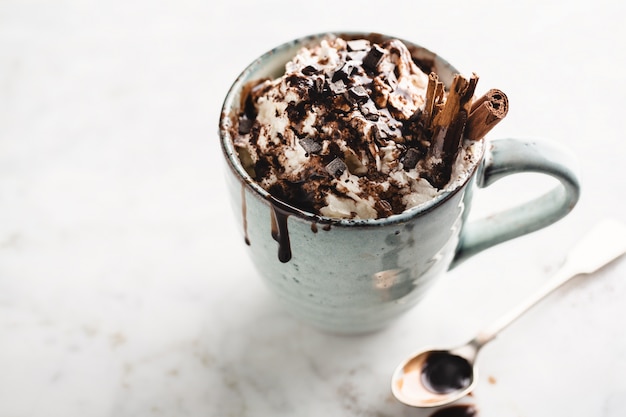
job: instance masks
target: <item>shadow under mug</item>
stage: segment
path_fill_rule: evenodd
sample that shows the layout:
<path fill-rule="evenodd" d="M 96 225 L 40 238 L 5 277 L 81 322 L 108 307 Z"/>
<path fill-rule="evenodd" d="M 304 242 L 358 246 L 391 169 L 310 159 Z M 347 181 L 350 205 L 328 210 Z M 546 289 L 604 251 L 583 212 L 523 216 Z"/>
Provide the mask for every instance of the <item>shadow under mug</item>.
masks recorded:
<path fill-rule="evenodd" d="M 428 203 L 383 219 L 333 219 L 304 212 L 272 197 L 251 178 L 240 164 L 231 134 L 236 116 L 240 109 L 243 87 L 250 81 L 267 77 L 274 78 L 283 75 L 285 64 L 305 45 L 318 42 L 329 33 L 300 38 L 284 44 L 264 54 L 249 65 L 235 81 L 225 98 L 219 124 L 220 139 L 227 166 L 226 178 L 236 216 L 251 259 L 269 288 L 293 315 L 322 329 L 340 333 L 361 333 L 380 329 L 411 308 L 420 300 L 436 278 L 469 257 L 489 247 L 550 225 L 570 212 L 578 201 L 580 191 L 575 158 L 565 149 L 549 142 L 514 139 L 486 140 L 482 155 L 468 179 L 456 189 L 439 195 Z M 508 175 L 523 172 L 541 173 L 557 178 L 558 184 L 547 193 L 517 206 L 480 220 L 466 221 L 475 189 L 483 188 Z M 415 61 L 428 72 L 432 69 L 448 87 L 457 71 L 450 64 L 432 52 L 411 42 L 401 40 L 408 46 Z M 384 35 L 364 33 L 346 33 L 343 38 L 367 38 L 378 43 L 393 38 Z"/>

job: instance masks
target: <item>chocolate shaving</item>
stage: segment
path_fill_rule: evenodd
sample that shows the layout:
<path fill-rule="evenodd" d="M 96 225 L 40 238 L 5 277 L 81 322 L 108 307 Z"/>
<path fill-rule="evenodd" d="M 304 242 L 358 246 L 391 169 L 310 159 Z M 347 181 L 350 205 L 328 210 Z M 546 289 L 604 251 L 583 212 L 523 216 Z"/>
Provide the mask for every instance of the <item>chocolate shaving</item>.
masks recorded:
<path fill-rule="evenodd" d="M 317 94 L 321 94 L 324 92 L 325 84 L 325 79 L 322 77 L 318 77 L 314 79 L 314 82 L 310 91 L 309 90 L 310 95 L 312 92 L 314 97 Z"/>
<path fill-rule="evenodd" d="M 371 71 L 375 71 L 377 67 L 385 53 L 385 50 L 376 44 L 372 46 L 363 60 L 363 66 Z"/>
<path fill-rule="evenodd" d="M 418 162 L 420 158 L 420 153 L 417 149 L 413 148 L 409 148 L 406 153 L 401 162 L 402 162 L 404 170 L 407 171 L 412 169 L 416 167 Z"/>
<path fill-rule="evenodd" d="M 333 73 L 331 80 L 333 83 L 341 80 L 348 81 L 350 76 L 357 70 L 358 63 L 351 61 L 347 61 L 340 69 Z"/>
<path fill-rule="evenodd" d="M 346 171 L 347 167 L 343 160 L 337 157 L 328 164 L 327 164 L 325 168 L 328 173 L 332 176 L 337 178 L 338 177 L 339 177 Z"/>
<path fill-rule="evenodd" d="M 379 199 L 381 200 L 376 201 L 374 206 L 377 212 L 380 217 L 387 217 L 393 214 L 393 210 L 392 206 L 388 201 L 384 199 Z"/>
<path fill-rule="evenodd" d="M 371 136 L 373 140 L 382 145 L 385 143 L 385 139 L 388 137 L 387 132 L 379 127 L 380 124 L 384 125 L 384 123 L 378 123 L 373 125 L 370 131 Z"/>
<path fill-rule="evenodd" d="M 249 119 L 246 117 L 240 117 L 239 120 L 238 129 L 238 133 L 243 135 L 244 134 L 250 133 L 251 130 L 254 123 L 254 120 Z"/>
<path fill-rule="evenodd" d="M 302 74 L 308 76 L 316 74 L 320 72 L 320 69 L 313 65 L 308 65 L 302 69 Z"/>
<path fill-rule="evenodd" d="M 322 145 L 311 138 L 304 138 L 298 140 L 300 146 L 304 149 L 307 154 L 313 154 L 317 153 L 322 150 Z"/>
<path fill-rule="evenodd" d="M 369 99 L 369 95 L 366 89 L 362 86 L 357 86 L 350 88 L 348 91 L 350 97 L 356 102 L 360 103 L 365 102 Z"/>
<path fill-rule="evenodd" d="M 360 104 L 359 108 L 364 117 L 368 120 L 373 121 L 377 121 L 379 118 L 378 110 L 375 104 L 371 99 L 367 99 L 369 100 L 365 102 Z"/>
<path fill-rule="evenodd" d="M 333 82 L 329 84 L 330 89 L 335 95 L 339 95 L 345 93 L 347 90 L 346 85 L 343 80 L 338 80 L 335 82 Z"/>

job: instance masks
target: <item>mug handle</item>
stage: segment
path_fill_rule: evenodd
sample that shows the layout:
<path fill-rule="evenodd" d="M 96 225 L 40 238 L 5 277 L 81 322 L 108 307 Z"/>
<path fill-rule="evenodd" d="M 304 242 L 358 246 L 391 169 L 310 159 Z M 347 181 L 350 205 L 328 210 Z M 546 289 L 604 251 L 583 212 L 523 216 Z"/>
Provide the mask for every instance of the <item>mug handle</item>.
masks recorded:
<path fill-rule="evenodd" d="M 476 184 L 478 188 L 486 188 L 498 180 L 512 174 L 527 172 L 547 174 L 557 179 L 560 183 L 545 194 L 522 204 L 482 219 L 472 221 L 464 225 L 451 269 L 470 257 L 492 246 L 543 228 L 559 220 L 571 211 L 578 201 L 580 194 L 580 186 L 577 171 L 578 162 L 570 152 L 554 143 L 517 139 L 500 139 L 489 142 L 484 159 L 477 173 Z"/>

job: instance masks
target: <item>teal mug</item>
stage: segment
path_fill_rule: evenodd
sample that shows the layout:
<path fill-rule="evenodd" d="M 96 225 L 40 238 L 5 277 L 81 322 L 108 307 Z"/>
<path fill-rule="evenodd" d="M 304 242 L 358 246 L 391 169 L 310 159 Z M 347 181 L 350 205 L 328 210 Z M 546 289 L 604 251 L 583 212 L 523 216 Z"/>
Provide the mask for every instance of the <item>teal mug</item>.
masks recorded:
<path fill-rule="evenodd" d="M 327 33 L 297 39 L 277 47 L 258 58 L 244 70 L 231 87 L 224 102 L 219 124 L 220 139 L 226 162 L 228 188 L 242 236 L 255 267 L 270 289 L 292 314 L 321 329 L 339 333 L 362 333 L 381 329 L 417 304 L 435 279 L 467 258 L 489 247 L 548 226 L 568 214 L 578 201 L 580 191 L 576 159 L 565 149 L 549 142 L 514 139 L 486 140 L 480 157 L 466 180 L 454 189 L 439 195 L 427 203 L 390 217 L 375 219 L 334 219 L 305 212 L 271 196 L 248 175 L 238 159 L 231 134 L 234 117 L 240 110 L 242 90 L 249 81 L 282 75 L 285 65 L 303 45 L 320 41 Z M 467 221 L 474 192 L 508 175 L 523 172 L 546 174 L 558 180 L 558 184 L 545 194 L 517 206 L 480 220 Z M 449 85 L 457 70 L 435 53 L 403 39 L 415 59 L 431 63 L 440 80 Z M 350 37 L 392 39 L 380 34 L 350 33 Z"/>

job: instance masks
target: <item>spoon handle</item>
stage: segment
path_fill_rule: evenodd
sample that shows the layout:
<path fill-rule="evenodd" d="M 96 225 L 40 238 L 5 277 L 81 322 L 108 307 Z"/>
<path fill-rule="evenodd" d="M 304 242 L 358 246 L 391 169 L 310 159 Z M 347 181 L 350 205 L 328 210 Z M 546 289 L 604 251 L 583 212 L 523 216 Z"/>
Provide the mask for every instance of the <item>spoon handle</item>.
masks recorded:
<path fill-rule="evenodd" d="M 618 258 L 626 252 L 626 225 L 614 220 L 607 220 L 602 222 L 594 228 L 571 250 L 562 266 L 543 287 L 524 302 L 477 335 L 472 344 L 478 349 L 493 339 L 501 331 L 541 300 L 573 277 L 584 274 L 591 274 Z"/>

